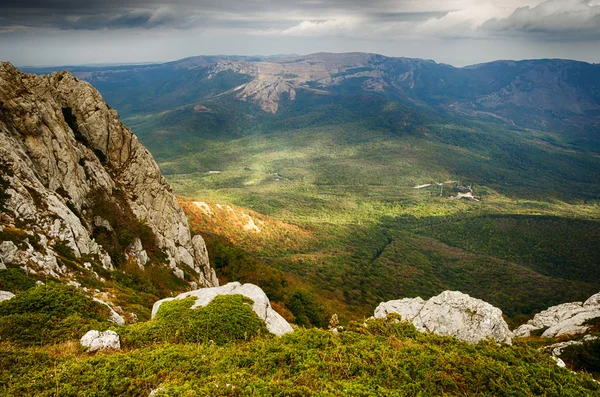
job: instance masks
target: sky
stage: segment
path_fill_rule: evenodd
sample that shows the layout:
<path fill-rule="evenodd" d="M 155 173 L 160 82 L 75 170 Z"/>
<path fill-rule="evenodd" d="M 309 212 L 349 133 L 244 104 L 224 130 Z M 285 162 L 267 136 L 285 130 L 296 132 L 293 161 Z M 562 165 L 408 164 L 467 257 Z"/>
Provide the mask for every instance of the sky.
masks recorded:
<path fill-rule="evenodd" d="M 262 55 L 357 51 L 428 59 L 459 66 L 502 59 L 564 58 L 600 63 L 600 0 L 356 0 L 116 0 L 0 0 L 0 59 L 21 66 L 162 62 L 197 55 Z"/>

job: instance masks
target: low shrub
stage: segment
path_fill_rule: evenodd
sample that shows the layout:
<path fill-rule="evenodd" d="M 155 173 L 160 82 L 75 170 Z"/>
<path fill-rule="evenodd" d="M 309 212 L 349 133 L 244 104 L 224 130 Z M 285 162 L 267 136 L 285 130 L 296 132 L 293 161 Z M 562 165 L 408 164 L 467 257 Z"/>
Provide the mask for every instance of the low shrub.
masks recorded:
<path fill-rule="evenodd" d="M 0 271 L 0 290 L 9 291 L 15 294 L 29 289 L 34 287 L 35 283 L 33 279 L 27 276 L 26 272 L 19 268 L 10 268 Z"/>
<path fill-rule="evenodd" d="M 246 340 L 268 333 L 265 323 L 254 313 L 251 307 L 254 301 L 241 295 L 219 295 L 206 307 L 190 309 L 195 301 L 193 297 L 181 300 L 176 300 L 163 303 L 154 319 L 148 322 L 131 325 L 124 328 L 121 334 L 123 345 L 129 347 L 142 347 L 150 344 L 163 342 L 174 343 L 205 343 L 211 341 L 217 345 L 221 345 L 240 340 Z"/>
<path fill-rule="evenodd" d="M 48 283 L 48 284 L 31 288 L 9 300 L 0 303 L 0 340 L 5 341 L 10 341 L 22 346 L 39 345 L 60 342 L 81 337 L 88 330 L 106 323 L 109 314 L 107 308 L 86 296 L 75 288 L 56 283 Z"/>

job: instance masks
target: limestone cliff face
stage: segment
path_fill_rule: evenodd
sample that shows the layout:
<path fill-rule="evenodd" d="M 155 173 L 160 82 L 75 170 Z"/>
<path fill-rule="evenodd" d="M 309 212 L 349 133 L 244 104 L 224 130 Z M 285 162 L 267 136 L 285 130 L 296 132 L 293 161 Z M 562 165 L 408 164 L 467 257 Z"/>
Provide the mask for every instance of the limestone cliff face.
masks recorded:
<path fill-rule="evenodd" d="M 186 218 L 150 153 L 119 120 L 117 113 L 105 104 L 100 94 L 90 85 L 65 72 L 45 76 L 25 75 L 8 63 L 0 63 L 0 198 L 1 222 L 4 233 L 22 231 L 31 236 L 30 242 L 0 241 L 0 256 L 3 262 L 16 263 L 35 271 L 57 276 L 66 274 L 69 270 L 56 261 L 57 246 L 67 245 L 76 257 L 96 261 L 106 269 L 113 269 L 115 255 L 99 242 L 97 236 L 104 235 L 103 241 L 133 241 L 123 254 L 143 268 L 148 260 L 146 248 L 161 251 L 160 259 L 182 278 L 187 270 L 189 281 L 199 282 L 203 286 L 216 286 L 219 282 L 209 264 L 204 242 L 200 236 L 191 237 Z M 153 232 L 152 247 L 144 247 L 133 229 L 127 236 L 115 238 L 116 229 L 128 216 L 142 225 L 147 225 Z M 106 216 L 107 207 L 112 216 Z"/>

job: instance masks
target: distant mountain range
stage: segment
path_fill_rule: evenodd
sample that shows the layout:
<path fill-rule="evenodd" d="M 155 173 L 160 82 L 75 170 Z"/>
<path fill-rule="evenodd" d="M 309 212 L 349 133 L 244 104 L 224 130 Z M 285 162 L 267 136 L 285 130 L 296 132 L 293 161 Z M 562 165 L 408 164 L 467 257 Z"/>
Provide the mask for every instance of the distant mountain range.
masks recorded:
<path fill-rule="evenodd" d="M 68 67 L 74 74 L 98 87 L 106 99 L 124 115 L 167 110 L 227 93 L 234 93 L 236 98 L 258 104 L 263 111 L 275 114 L 284 101 L 294 101 L 299 93 L 317 97 L 352 91 L 376 94 L 410 105 L 449 115 L 492 121 L 522 127 L 555 131 L 574 130 L 579 133 L 600 127 L 600 65 L 568 60 L 551 59 L 516 61 L 498 61 L 459 68 L 422 59 L 397 58 L 365 53 L 318 53 L 309 55 L 276 58 L 233 56 L 198 56 L 162 64 L 107 67 Z M 45 73 L 62 68 L 23 68 L 30 72 Z"/>

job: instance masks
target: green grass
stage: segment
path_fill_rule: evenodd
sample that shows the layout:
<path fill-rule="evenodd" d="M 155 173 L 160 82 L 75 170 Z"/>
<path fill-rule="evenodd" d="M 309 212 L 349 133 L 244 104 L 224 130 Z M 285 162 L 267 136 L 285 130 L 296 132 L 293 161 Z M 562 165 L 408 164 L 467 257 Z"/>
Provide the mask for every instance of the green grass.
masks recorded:
<path fill-rule="evenodd" d="M 219 203 L 233 203 L 311 232 L 316 242 L 282 253 L 277 243 L 244 244 L 241 234 L 234 239 L 258 263 L 280 270 L 305 284 L 328 314 L 338 312 L 344 320 L 370 314 L 377 302 L 407 296 L 432 296 L 446 289 L 457 289 L 488 300 L 512 317 L 532 314 L 553 304 L 585 298 L 600 289 L 597 267 L 593 259 L 597 255 L 598 207 L 595 201 L 581 198 L 597 197 L 597 159 L 568 152 L 557 152 L 537 144 L 518 131 L 435 124 L 428 126 L 429 141 L 414 132 L 398 137 L 383 129 L 373 128 L 364 121 L 218 139 L 206 140 L 201 151 L 178 157 L 159 150 L 159 163 L 177 193 L 194 199 Z M 452 185 L 446 185 L 440 198 L 441 188 L 434 183 L 450 180 L 472 185 L 481 202 L 452 201 Z M 497 219 L 512 219 L 513 215 L 523 216 L 509 229 L 495 232 Z M 231 231 L 203 229 L 192 222 L 197 232 L 214 233 L 229 239 Z M 269 281 L 256 276 L 254 271 L 252 281 L 260 285 Z M 434 182 L 432 187 L 416 190 L 412 186 Z M 250 281 L 250 272 L 238 275 L 242 281 Z M 289 308 L 289 294 L 283 301 Z M 421 237 L 434 238 L 431 244 Z"/>
<path fill-rule="evenodd" d="M 337 334 L 318 329 L 302 330 L 277 338 L 259 338 L 253 341 L 221 346 L 208 343 L 195 344 L 160 344 L 139 349 L 88 356 L 77 352 L 53 353 L 47 349 L 16 349 L 5 344 L 0 345 L 0 363 L 5 370 L 0 373 L 0 395 L 74 396 L 79 395 L 110 396 L 114 395 L 131 396 L 148 395 L 152 389 L 162 388 L 157 395 L 216 396 L 345 396 L 349 395 L 366 396 L 375 395 L 398 396 L 452 396 L 456 395 L 481 396 L 515 395 L 524 396 L 547 395 L 579 396 L 599 394 L 600 388 L 590 376 L 574 373 L 557 367 L 549 356 L 525 345 L 509 346 L 486 342 L 473 345 L 450 338 L 418 333 L 411 325 L 383 320 L 369 320 L 365 326 L 353 325 L 347 331 Z"/>
<path fill-rule="evenodd" d="M 25 346 L 38 345 L 61 342 L 82 336 L 89 329 L 100 326 L 107 326 L 108 311 L 106 307 L 94 301 L 83 293 L 75 288 L 56 283 L 48 283 L 48 284 L 31 288 L 18 294 L 10 300 L 0 302 L 0 338 L 4 341 L 8 341 Z"/>

